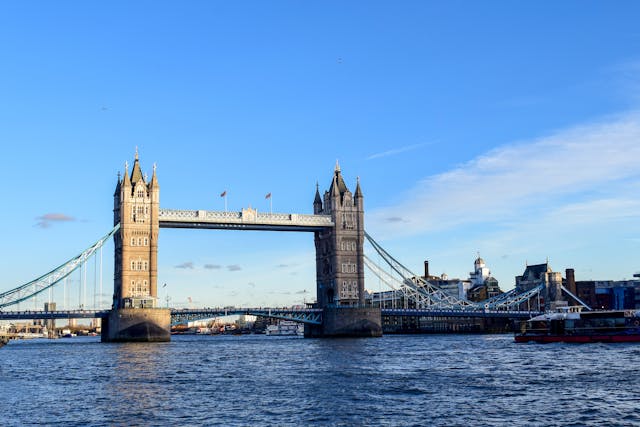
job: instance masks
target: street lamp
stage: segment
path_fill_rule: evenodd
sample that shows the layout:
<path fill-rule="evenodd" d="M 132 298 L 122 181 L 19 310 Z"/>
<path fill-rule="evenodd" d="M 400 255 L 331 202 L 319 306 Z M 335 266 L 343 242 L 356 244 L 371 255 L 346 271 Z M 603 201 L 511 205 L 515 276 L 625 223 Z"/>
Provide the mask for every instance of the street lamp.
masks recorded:
<path fill-rule="evenodd" d="M 162 287 L 164 290 L 165 288 L 165 293 L 166 307 L 168 308 L 169 299 L 168 292 L 166 289 L 167 285 L 167 283 L 164 283 Z"/>

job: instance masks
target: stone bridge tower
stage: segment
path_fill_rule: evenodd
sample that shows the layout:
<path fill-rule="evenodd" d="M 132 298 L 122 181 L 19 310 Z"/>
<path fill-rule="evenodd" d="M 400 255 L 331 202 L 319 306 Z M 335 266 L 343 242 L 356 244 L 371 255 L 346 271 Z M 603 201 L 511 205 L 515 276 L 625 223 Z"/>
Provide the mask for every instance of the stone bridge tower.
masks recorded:
<path fill-rule="evenodd" d="M 363 197 L 359 181 L 356 186 L 355 194 L 351 193 L 344 182 L 339 165 L 337 163 L 329 190 L 325 192 L 323 202 L 317 187 L 314 203 L 314 214 L 330 215 L 335 226 L 315 233 L 317 280 L 317 294 L 319 307 L 336 306 L 364 306 L 364 261 L 363 257 L 364 235 L 364 216 Z"/>
<path fill-rule="evenodd" d="M 169 332 L 170 315 L 169 310 L 159 309 L 157 294 L 157 262 L 159 223 L 159 186 L 154 165 L 153 175 L 149 183 L 141 171 L 137 150 L 130 176 L 126 163 L 124 176 L 118 179 L 114 196 L 114 225 L 120 224 L 120 229 L 114 236 L 115 251 L 113 309 L 106 326 L 103 320 L 102 341 L 169 341 Z"/>
<path fill-rule="evenodd" d="M 323 309 L 323 324 L 318 327 L 308 325 L 305 330 L 305 336 L 382 336 L 380 308 L 365 307 L 364 282 L 364 202 L 359 180 L 356 185 L 355 193 L 351 193 L 345 183 L 337 162 L 331 184 L 322 199 L 317 186 L 313 207 L 315 215 L 330 215 L 334 226 L 315 232 L 317 296 L 317 306 Z"/>
<path fill-rule="evenodd" d="M 124 177 L 117 183 L 114 198 L 114 225 L 120 223 L 121 229 L 115 236 L 115 261 L 114 272 L 115 276 L 114 289 L 114 308 L 153 308 L 157 306 L 157 248 L 159 225 L 159 188 L 155 168 L 150 183 L 146 182 L 141 170 L 137 152 L 131 173 L 131 176 L 128 172 L 128 165 L 125 165 Z"/>

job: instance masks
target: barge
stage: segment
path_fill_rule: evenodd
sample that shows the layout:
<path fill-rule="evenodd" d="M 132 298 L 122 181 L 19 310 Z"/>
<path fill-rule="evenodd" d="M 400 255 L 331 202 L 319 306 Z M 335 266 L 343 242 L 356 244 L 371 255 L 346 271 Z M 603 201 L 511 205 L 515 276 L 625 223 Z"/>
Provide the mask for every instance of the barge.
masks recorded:
<path fill-rule="evenodd" d="M 640 310 L 581 311 L 581 307 L 566 307 L 558 312 L 546 313 L 526 321 L 522 326 L 521 332 L 515 335 L 515 342 L 520 343 L 532 342 L 543 343 L 563 342 L 570 343 L 581 343 L 604 342 L 608 343 L 627 342 L 640 342 Z"/>

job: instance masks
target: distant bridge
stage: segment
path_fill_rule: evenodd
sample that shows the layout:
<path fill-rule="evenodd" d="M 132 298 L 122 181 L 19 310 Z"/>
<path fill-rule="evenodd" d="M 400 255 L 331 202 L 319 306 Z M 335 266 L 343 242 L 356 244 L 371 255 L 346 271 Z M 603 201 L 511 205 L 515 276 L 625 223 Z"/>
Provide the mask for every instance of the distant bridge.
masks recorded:
<path fill-rule="evenodd" d="M 382 316 L 418 317 L 429 317 L 444 318 L 448 317 L 469 318 L 498 318 L 521 319 L 528 319 L 544 312 L 538 311 L 497 310 L 475 310 L 453 309 L 433 309 L 429 310 L 421 309 L 383 309 L 381 311 Z"/>
<path fill-rule="evenodd" d="M 235 315 L 251 315 L 259 317 L 272 318 L 295 321 L 301 323 L 318 325 L 322 323 L 322 309 L 255 308 L 225 307 L 227 308 L 175 309 L 171 309 L 171 324 L 176 325 L 196 321 Z M 542 313 L 537 311 L 451 309 L 403 309 L 383 308 L 381 312 L 382 316 L 419 317 L 431 317 L 442 318 L 446 317 L 483 318 L 501 318 L 526 319 Z M 108 315 L 111 310 L 58 310 L 54 311 L 32 310 L 24 310 L 20 311 L 0 311 L 0 320 L 53 320 L 76 319 L 88 319 L 101 318 Z"/>
<path fill-rule="evenodd" d="M 289 320 L 309 324 L 321 324 L 322 318 L 322 309 L 256 308 L 243 308 L 227 307 L 225 308 L 181 309 L 171 309 L 171 325 L 184 324 L 193 321 L 236 315 L 248 315 Z M 0 311 L 0 320 L 53 320 L 76 319 L 87 319 L 102 318 L 108 315 L 111 310 L 56 310 L 52 311 L 36 310 L 4 311 Z"/>
<path fill-rule="evenodd" d="M 184 324 L 189 322 L 233 315 L 250 315 L 269 318 L 273 318 L 296 321 L 300 323 L 320 325 L 322 322 L 322 309 L 297 309 L 275 308 L 235 308 L 230 307 L 226 308 L 188 309 L 171 309 L 171 325 Z"/>

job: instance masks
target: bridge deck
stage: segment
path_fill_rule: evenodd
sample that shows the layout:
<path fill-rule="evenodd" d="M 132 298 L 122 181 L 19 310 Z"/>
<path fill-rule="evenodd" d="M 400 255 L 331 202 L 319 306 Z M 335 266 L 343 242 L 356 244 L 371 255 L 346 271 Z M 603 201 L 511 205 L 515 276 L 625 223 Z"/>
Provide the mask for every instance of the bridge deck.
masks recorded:
<path fill-rule="evenodd" d="M 290 309 L 268 308 L 230 308 L 192 309 L 171 309 L 172 324 L 204 319 L 234 315 L 251 315 L 293 320 L 304 323 L 317 324 L 321 323 L 322 309 Z M 540 312 L 496 310 L 454 310 L 440 309 L 436 310 L 408 309 L 381 309 L 382 316 L 451 317 L 468 317 L 525 319 L 540 314 Z M 67 319 L 82 318 L 86 319 L 106 317 L 110 310 L 61 310 L 53 311 L 31 310 L 22 311 L 0 311 L 0 320 L 32 320 Z"/>
<path fill-rule="evenodd" d="M 289 214 L 275 213 L 260 213 L 254 209 L 248 208 L 238 212 L 232 212 L 197 210 L 182 210 L 160 209 L 159 214 L 159 227 L 164 228 L 191 228 L 214 229 L 257 230 L 288 231 L 301 231 L 311 232 L 334 226 L 330 216 L 322 215 Z"/>
<path fill-rule="evenodd" d="M 60 310 L 54 311 L 32 310 L 24 310 L 20 311 L 0 311 L 0 320 L 39 320 L 62 319 L 87 319 L 100 318 L 107 315 L 110 310 Z"/>

